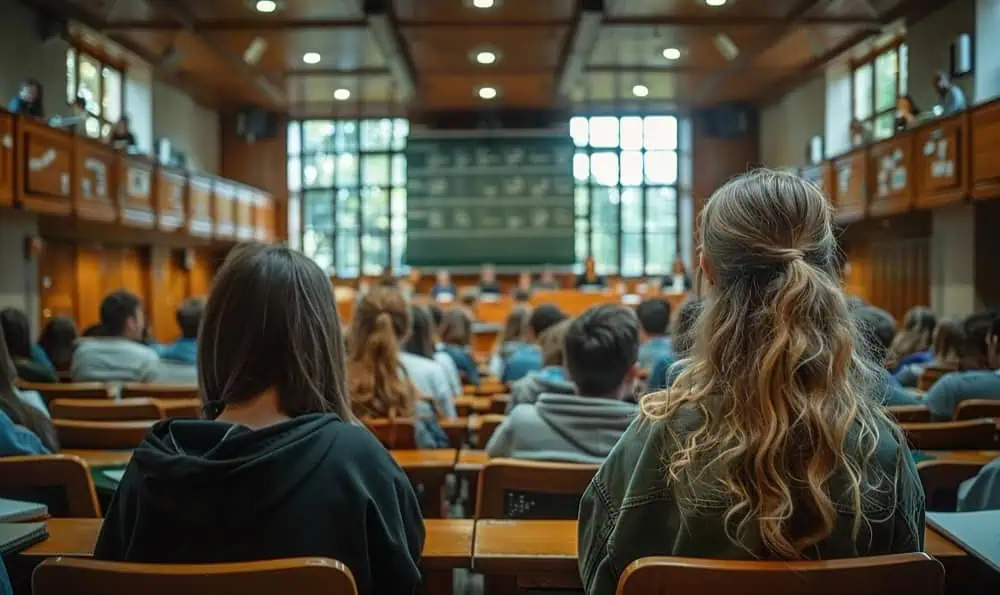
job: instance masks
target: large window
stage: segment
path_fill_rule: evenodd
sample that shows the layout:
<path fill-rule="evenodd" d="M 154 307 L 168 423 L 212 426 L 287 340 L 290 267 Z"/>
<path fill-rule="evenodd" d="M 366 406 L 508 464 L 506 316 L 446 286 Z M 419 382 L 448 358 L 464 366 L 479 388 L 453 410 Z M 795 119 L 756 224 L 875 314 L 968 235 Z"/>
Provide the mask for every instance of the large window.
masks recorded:
<path fill-rule="evenodd" d="M 109 133 L 111 126 L 119 120 L 123 112 L 124 86 L 124 77 L 122 68 L 103 61 L 91 53 L 71 48 L 67 51 L 66 101 L 71 106 L 78 97 L 86 101 L 86 108 L 89 115 L 85 125 L 86 135 L 93 137 L 104 137 Z"/>
<path fill-rule="evenodd" d="M 892 136 L 894 129 L 896 102 L 897 98 L 908 94 L 908 46 L 904 43 L 896 43 L 885 48 L 863 60 L 853 64 L 852 79 L 852 97 L 854 118 L 862 122 L 872 133 L 874 140 L 880 140 Z"/>
<path fill-rule="evenodd" d="M 395 118 L 305 121 L 290 122 L 288 129 L 288 177 L 291 203 L 301 207 L 301 249 L 321 266 L 342 277 L 380 274 L 389 266 L 399 271 L 405 243 L 406 221 L 406 163 L 404 151 L 409 129 L 408 120 Z"/>
<path fill-rule="evenodd" d="M 589 255 L 593 255 L 599 272 L 629 276 L 667 274 L 678 252 L 678 168 L 678 119 L 671 115 L 617 116 L 572 117 L 570 124 L 570 133 L 576 146 L 573 167 L 576 184 L 576 258 L 580 263 Z"/>

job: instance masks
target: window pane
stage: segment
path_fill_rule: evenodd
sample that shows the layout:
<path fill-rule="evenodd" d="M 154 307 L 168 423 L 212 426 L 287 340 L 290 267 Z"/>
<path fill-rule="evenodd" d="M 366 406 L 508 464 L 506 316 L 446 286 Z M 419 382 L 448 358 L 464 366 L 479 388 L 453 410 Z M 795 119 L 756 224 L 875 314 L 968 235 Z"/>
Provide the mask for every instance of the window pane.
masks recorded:
<path fill-rule="evenodd" d="M 332 232 L 335 226 L 334 217 L 333 190 L 311 190 L 304 193 L 303 198 L 305 202 L 303 206 L 304 216 L 303 226 L 307 229 L 320 230 L 326 232 Z"/>
<path fill-rule="evenodd" d="M 622 266 L 620 274 L 627 276 L 640 276 L 643 272 L 642 235 L 637 233 L 625 233 L 622 237 Z"/>
<path fill-rule="evenodd" d="M 406 222 L 407 207 L 406 202 L 407 197 L 405 188 L 392 189 L 390 196 L 390 207 L 392 215 L 391 229 L 395 232 L 405 232 L 407 227 Z"/>
<path fill-rule="evenodd" d="M 392 163 L 391 182 L 393 187 L 402 187 L 406 185 L 406 168 L 407 162 L 404 154 L 394 154 L 392 157 Z"/>
<path fill-rule="evenodd" d="M 645 273 L 651 275 L 664 275 L 672 272 L 672 264 L 675 258 L 676 248 L 676 233 L 647 233 L 646 238 L 646 256 Z"/>
<path fill-rule="evenodd" d="M 595 183 L 600 185 L 613 186 L 618 184 L 618 169 L 619 161 L 617 152 L 599 152 L 593 154 L 591 158 L 591 174 Z"/>
<path fill-rule="evenodd" d="M 102 73 L 104 85 L 103 90 L 104 95 L 102 103 L 103 105 L 103 119 L 110 122 L 117 122 L 121 116 L 122 82 L 122 77 L 119 71 L 104 66 Z"/>
<path fill-rule="evenodd" d="M 303 233 L 303 240 L 302 251 L 311 258 L 322 268 L 327 271 L 334 267 L 333 235 L 331 233 L 309 229 L 306 229 Z"/>
<path fill-rule="evenodd" d="M 300 154 L 302 150 L 301 129 L 299 122 L 289 122 L 287 129 L 287 151 L 289 155 L 296 155 Z"/>
<path fill-rule="evenodd" d="M 644 137 L 646 149 L 669 149 L 673 150 L 677 149 L 678 143 L 678 133 L 677 118 L 673 116 L 649 116 L 644 119 L 645 131 Z"/>
<path fill-rule="evenodd" d="M 366 151 L 381 151 L 388 150 L 392 141 L 393 135 L 393 120 L 389 119 L 380 119 L 378 120 L 365 120 L 361 122 L 361 150 Z"/>
<path fill-rule="evenodd" d="M 574 117 L 570 119 L 570 134 L 576 146 L 581 147 L 586 147 L 588 139 L 587 124 L 587 118 L 581 117 Z"/>
<path fill-rule="evenodd" d="M 352 121 L 341 121 L 337 123 L 334 138 L 334 151 L 339 153 L 346 152 L 356 153 L 359 147 L 358 138 L 358 126 L 356 122 Z"/>
<path fill-rule="evenodd" d="M 588 253 L 588 238 L 589 224 L 586 219 L 577 218 L 575 222 L 575 248 L 576 262 L 580 264 L 584 262 Z"/>
<path fill-rule="evenodd" d="M 577 217 L 586 217 L 588 213 L 590 196 L 589 195 L 590 192 L 588 186 L 576 186 L 575 191 L 575 213 Z"/>
<path fill-rule="evenodd" d="M 865 120 L 872 115 L 873 98 L 872 81 L 872 66 L 870 62 L 857 68 L 854 72 L 854 108 L 855 118 L 859 120 Z"/>
<path fill-rule="evenodd" d="M 597 271 L 602 274 L 613 273 L 617 272 L 618 257 L 617 234 L 599 233 L 593 232 L 593 255 L 595 260 Z"/>
<path fill-rule="evenodd" d="M 336 225 L 338 229 L 344 230 L 345 233 L 355 233 L 359 225 L 359 202 L 356 190 L 339 189 L 336 194 L 336 210 L 337 216 Z"/>
<path fill-rule="evenodd" d="M 638 185 L 642 183 L 643 157 L 641 151 L 623 151 L 621 154 L 621 184 L 626 185 Z"/>
<path fill-rule="evenodd" d="M 874 119 L 873 134 L 875 140 L 880 140 L 888 138 L 894 134 L 895 122 L 895 112 L 889 112 Z"/>
<path fill-rule="evenodd" d="M 405 260 L 404 255 L 406 240 L 405 232 L 401 233 L 397 233 L 393 232 L 390 238 L 392 254 L 392 266 L 394 271 L 398 273 L 403 266 Z"/>
<path fill-rule="evenodd" d="M 899 95 L 904 95 L 908 94 L 908 45 L 904 43 L 899 46 Z"/>
<path fill-rule="evenodd" d="M 383 233 L 367 233 L 362 236 L 363 265 L 362 270 L 363 274 L 370 275 L 378 275 L 383 273 L 388 263 L 388 234 Z"/>
<path fill-rule="evenodd" d="M 606 232 L 616 232 L 618 226 L 619 206 L 620 202 L 618 188 L 596 187 L 592 188 L 591 201 L 591 226 L 595 231 Z"/>
<path fill-rule="evenodd" d="M 618 121 L 617 117 L 592 117 L 590 120 L 590 142 L 592 146 L 597 147 L 616 148 L 619 146 Z"/>
<path fill-rule="evenodd" d="M 627 232 L 641 232 L 643 219 L 642 196 L 642 189 L 637 187 L 627 187 L 622 189 L 621 200 L 621 212 L 622 229 Z"/>
<path fill-rule="evenodd" d="M 620 147 L 624 149 L 641 149 L 643 136 L 643 123 L 641 117 L 623 117 L 621 120 L 621 140 Z"/>
<path fill-rule="evenodd" d="M 645 154 L 645 172 L 646 182 L 650 184 L 676 184 L 677 180 L 677 153 L 672 151 L 652 151 Z"/>
<path fill-rule="evenodd" d="M 879 112 L 890 109 L 894 106 L 897 96 L 897 87 L 896 83 L 897 71 L 897 53 L 894 49 L 875 57 L 875 81 L 876 103 L 875 109 Z"/>
<path fill-rule="evenodd" d="M 67 104 L 72 103 L 76 95 L 76 79 L 77 75 L 76 70 L 76 52 L 74 48 L 67 49 L 66 64 L 67 73 L 66 80 L 66 98 Z"/>
<path fill-rule="evenodd" d="M 362 185 L 367 186 L 373 186 L 386 187 L 390 185 L 389 157 L 385 154 L 362 155 Z"/>
<path fill-rule="evenodd" d="M 302 144 L 301 151 L 306 153 L 319 151 L 326 152 L 333 152 L 334 146 L 335 123 L 327 121 L 306 121 L 303 126 L 304 139 L 302 139 Z"/>
<path fill-rule="evenodd" d="M 322 187 L 329 187 L 333 186 L 334 178 L 334 156 L 325 154 L 316 154 L 304 157 L 303 180 L 305 188 Z"/>
<path fill-rule="evenodd" d="M 671 187 L 651 187 L 646 189 L 646 214 L 645 225 L 647 232 L 661 232 L 667 230 L 676 230 L 677 202 L 677 197 L 676 189 Z"/>
<path fill-rule="evenodd" d="M 358 252 L 358 246 L 357 230 L 339 230 L 336 237 L 336 272 L 339 277 L 345 277 L 349 278 L 358 276 L 360 271 L 360 256 Z"/>
<path fill-rule="evenodd" d="M 586 153 L 579 152 L 574 154 L 573 166 L 574 178 L 579 182 L 586 182 L 589 178 L 589 159 Z"/>
<path fill-rule="evenodd" d="M 337 155 L 336 164 L 336 182 L 338 187 L 357 187 L 359 183 L 358 157 L 354 154 L 348 153 Z"/>
<path fill-rule="evenodd" d="M 96 138 L 99 137 L 100 133 L 101 124 L 100 120 L 94 117 L 88 117 L 85 124 L 85 131 L 86 135 L 92 138 Z"/>
<path fill-rule="evenodd" d="M 100 138 L 107 138 L 110 134 L 111 128 L 110 124 L 105 123 L 101 125 Z"/>
<path fill-rule="evenodd" d="M 393 120 L 393 136 L 392 149 L 396 151 L 401 151 L 405 148 L 409 130 L 409 123 L 407 119 L 397 118 Z"/>
<path fill-rule="evenodd" d="M 289 190 L 293 192 L 300 190 L 302 186 L 302 181 L 301 162 L 299 157 L 289 157 L 288 162 L 287 173 Z"/>
<path fill-rule="evenodd" d="M 101 65 L 92 57 L 86 54 L 80 54 L 79 86 L 77 94 L 85 100 L 87 111 L 96 116 L 100 116 L 100 96 L 101 74 L 100 76 Z M 99 130 L 99 123 L 95 129 L 95 135 Z"/>
<path fill-rule="evenodd" d="M 376 230 L 383 231 L 389 229 L 389 198 L 388 193 L 385 189 L 367 187 L 362 189 L 361 196 L 363 207 L 363 227 L 366 231 L 371 230 Z"/>

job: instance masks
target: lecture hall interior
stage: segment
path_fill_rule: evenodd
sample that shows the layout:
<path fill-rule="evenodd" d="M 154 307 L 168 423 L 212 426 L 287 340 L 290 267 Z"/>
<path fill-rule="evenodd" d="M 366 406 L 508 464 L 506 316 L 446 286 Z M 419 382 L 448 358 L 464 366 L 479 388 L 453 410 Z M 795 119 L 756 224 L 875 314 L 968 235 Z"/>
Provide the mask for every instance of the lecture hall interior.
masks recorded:
<path fill-rule="evenodd" d="M 0 16 L 0 479 L 0 595 L 283 593 L 472 595 L 517 593 L 966 594 L 1000 593 L 1000 0 L 2 0 Z"/>

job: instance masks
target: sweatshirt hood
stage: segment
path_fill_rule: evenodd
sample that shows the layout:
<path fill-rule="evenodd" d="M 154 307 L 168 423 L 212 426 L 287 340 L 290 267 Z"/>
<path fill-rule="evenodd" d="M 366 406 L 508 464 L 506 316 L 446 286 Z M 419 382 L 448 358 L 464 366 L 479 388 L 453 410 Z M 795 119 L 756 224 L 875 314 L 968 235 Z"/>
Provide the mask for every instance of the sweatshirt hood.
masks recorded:
<path fill-rule="evenodd" d="M 563 394 L 546 393 L 540 396 L 535 405 L 535 409 L 539 417 L 557 433 L 581 452 L 596 457 L 605 457 L 637 415 L 637 405 L 618 400 Z"/>
<path fill-rule="evenodd" d="M 155 425 L 134 454 L 132 464 L 136 465 L 143 480 L 137 488 L 142 494 L 140 500 L 177 524 L 201 528 L 212 527 L 221 530 L 242 525 L 276 507 L 334 452 L 334 444 L 344 421 L 334 414 L 310 414 L 264 428 L 254 430 L 243 426 L 208 420 L 166 420 Z"/>
<path fill-rule="evenodd" d="M 535 384 L 535 394 L 576 394 L 576 387 L 566 376 L 565 372 L 561 367 L 549 366 L 533 374 L 529 375 L 530 381 Z"/>

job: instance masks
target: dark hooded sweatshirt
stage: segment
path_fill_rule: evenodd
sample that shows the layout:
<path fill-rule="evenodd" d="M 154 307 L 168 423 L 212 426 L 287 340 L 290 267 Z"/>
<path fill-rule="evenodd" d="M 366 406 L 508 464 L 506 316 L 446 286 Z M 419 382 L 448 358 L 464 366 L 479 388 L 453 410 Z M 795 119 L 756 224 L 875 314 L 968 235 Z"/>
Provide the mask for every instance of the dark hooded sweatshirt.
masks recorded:
<path fill-rule="evenodd" d="M 367 429 L 344 422 L 334 414 L 310 414 L 258 430 L 217 421 L 197 420 L 165 420 L 155 425 L 135 452 L 109 508 L 94 552 L 95 559 L 152 563 L 214 563 L 314 556 L 338 559 L 350 568 L 360 594 L 412 593 L 420 582 L 419 563 L 425 536 L 419 503 L 407 477 L 377 440 Z"/>

